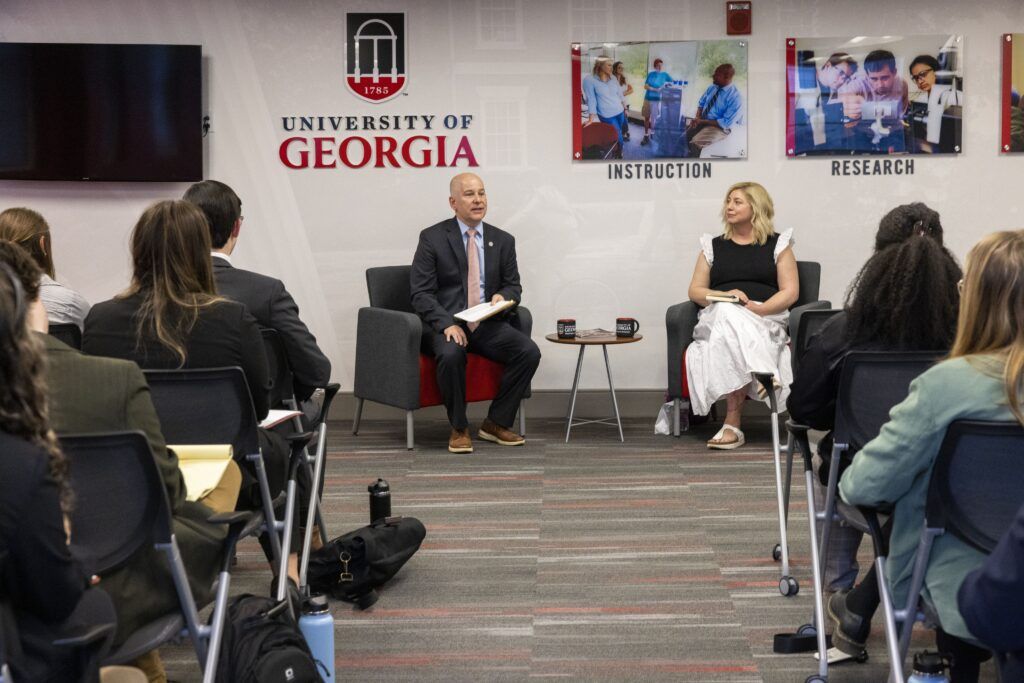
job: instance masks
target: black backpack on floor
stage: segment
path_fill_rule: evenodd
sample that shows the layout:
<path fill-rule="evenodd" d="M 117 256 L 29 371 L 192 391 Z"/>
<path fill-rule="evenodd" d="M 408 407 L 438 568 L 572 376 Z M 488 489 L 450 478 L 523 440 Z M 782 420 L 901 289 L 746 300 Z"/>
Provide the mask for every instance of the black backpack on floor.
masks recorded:
<path fill-rule="evenodd" d="M 308 569 L 308 582 L 312 591 L 355 604 L 360 610 L 372 606 L 378 599 L 375 589 L 393 577 L 419 548 L 426 534 L 425 528 L 419 520 L 409 517 L 390 517 L 336 538 L 311 554 Z"/>
<path fill-rule="evenodd" d="M 269 598 L 244 593 L 231 600 L 228 607 L 215 680 L 219 683 L 317 683 L 321 680 L 317 665 L 303 636 L 292 617 L 287 600 L 279 603 Z"/>

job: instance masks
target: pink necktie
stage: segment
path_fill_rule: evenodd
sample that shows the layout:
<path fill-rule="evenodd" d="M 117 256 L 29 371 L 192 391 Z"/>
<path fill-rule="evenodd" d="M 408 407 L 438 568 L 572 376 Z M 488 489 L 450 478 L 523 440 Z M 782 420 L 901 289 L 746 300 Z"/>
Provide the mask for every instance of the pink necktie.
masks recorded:
<path fill-rule="evenodd" d="M 468 238 L 467 243 L 468 275 L 467 280 L 468 306 L 472 308 L 480 303 L 480 272 L 477 248 L 475 240 L 476 232 L 473 228 L 467 231 Z M 480 324 L 471 322 L 467 325 L 472 333 Z"/>

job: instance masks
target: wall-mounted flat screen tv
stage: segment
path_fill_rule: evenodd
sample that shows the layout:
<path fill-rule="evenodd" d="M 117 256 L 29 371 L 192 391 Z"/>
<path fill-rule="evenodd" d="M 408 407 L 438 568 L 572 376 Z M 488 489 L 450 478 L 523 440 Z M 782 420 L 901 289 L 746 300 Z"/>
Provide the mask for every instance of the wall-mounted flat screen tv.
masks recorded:
<path fill-rule="evenodd" d="M 0 43 L 0 179 L 188 182 L 203 178 L 201 46 L 192 45 L 129 45 L 34 43 Z"/>

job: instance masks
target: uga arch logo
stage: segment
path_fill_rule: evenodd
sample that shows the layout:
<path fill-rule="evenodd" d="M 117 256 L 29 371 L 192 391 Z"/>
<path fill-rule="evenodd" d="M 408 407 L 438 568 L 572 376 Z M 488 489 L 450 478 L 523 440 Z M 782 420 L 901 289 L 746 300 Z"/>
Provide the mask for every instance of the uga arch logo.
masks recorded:
<path fill-rule="evenodd" d="M 404 89 L 407 82 L 407 47 L 405 13 L 346 13 L 346 86 L 356 97 L 371 103 L 385 102 L 399 95 Z"/>

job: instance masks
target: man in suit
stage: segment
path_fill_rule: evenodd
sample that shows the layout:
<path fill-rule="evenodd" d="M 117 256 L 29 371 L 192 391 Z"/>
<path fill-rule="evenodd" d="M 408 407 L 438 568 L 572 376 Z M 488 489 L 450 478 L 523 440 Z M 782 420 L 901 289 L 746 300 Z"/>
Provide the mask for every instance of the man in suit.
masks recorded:
<path fill-rule="evenodd" d="M 235 192 L 226 184 L 213 180 L 207 180 L 192 185 L 184 194 L 183 199 L 197 205 L 208 219 L 213 250 L 213 267 L 218 293 L 244 304 L 262 328 L 275 329 L 281 337 L 293 377 L 296 397 L 300 402 L 308 399 L 316 388 L 326 386 L 330 381 L 331 363 L 318 346 L 314 336 L 300 319 L 298 307 L 281 280 L 233 267 L 230 257 L 238 242 L 242 224 L 241 201 Z"/>
<path fill-rule="evenodd" d="M 241 482 L 241 470 L 232 462 L 216 488 L 198 502 L 186 501 L 186 486 L 175 452 L 166 446 L 144 375 L 135 363 L 124 360 L 84 355 L 47 334 L 47 314 L 38 296 L 40 271 L 27 253 L 11 242 L 0 241 L 0 261 L 16 273 L 29 300 L 28 322 L 46 353 L 50 422 L 57 434 L 74 434 L 138 430 L 145 433 L 166 490 L 173 517 L 173 525 L 192 590 L 200 608 L 213 600 L 213 585 L 220 568 L 222 544 L 227 528 L 205 522 L 212 513 L 234 510 Z M 164 556 L 150 544 L 145 544 L 124 565 L 102 577 L 101 586 L 112 598 L 118 621 L 113 645 L 120 646 L 137 628 L 177 608 L 179 600 Z M 134 662 L 153 680 L 166 680 L 158 654 L 154 650 Z"/>
<path fill-rule="evenodd" d="M 454 314 L 482 302 L 520 301 L 522 293 L 513 236 L 483 221 L 487 210 L 487 198 L 482 180 L 474 174 L 464 172 L 451 180 L 449 204 L 456 215 L 422 231 L 412 265 L 410 280 L 412 305 L 427 327 L 423 346 L 437 358 L 437 378 L 452 429 L 449 440 L 449 452 L 468 453 L 473 451 L 465 405 L 467 351 L 475 353 L 505 365 L 500 388 L 478 433 L 480 438 L 502 445 L 517 446 L 525 443 L 524 438 L 510 429 L 521 401 L 539 364 L 541 353 L 533 341 L 509 323 L 509 314 L 491 317 L 477 324 L 456 320 Z"/>

